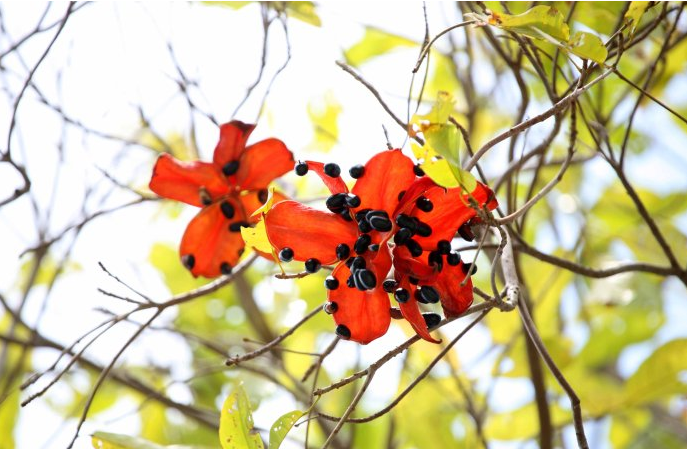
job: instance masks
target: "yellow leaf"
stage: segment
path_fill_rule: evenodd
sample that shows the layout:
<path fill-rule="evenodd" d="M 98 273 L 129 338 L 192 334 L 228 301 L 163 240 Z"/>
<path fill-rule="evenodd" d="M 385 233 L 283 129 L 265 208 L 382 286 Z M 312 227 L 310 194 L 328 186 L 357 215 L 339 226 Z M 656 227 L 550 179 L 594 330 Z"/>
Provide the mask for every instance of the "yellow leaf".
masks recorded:
<path fill-rule="evenodd" d="M 646 1 L 632 1 L 624 17 L 625 21 L 630 24 L 630 36 L 634 35 L 635 32 L 643 15 L 647 9 L 650 2 Z"/>

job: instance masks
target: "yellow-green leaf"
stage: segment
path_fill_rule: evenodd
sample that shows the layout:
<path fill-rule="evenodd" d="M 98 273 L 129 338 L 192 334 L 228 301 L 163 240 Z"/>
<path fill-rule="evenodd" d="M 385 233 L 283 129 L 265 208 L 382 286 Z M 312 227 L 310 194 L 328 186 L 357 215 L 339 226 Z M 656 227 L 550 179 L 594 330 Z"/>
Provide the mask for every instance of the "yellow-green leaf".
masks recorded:
<path fill-rule="evenodd" d="M 589 59 L 601 65 L 605 62 L 608 53 L 605 46 L 599 37 L 593 34 L 585 32 L 577 32 L 569 41 L 567 47 L 570 52 L 584 59 Z"/>
<path fill-rule="evenodd" d="M 146 440 L 125 435 L 103 432 L 95 432 L 92 436 L 92 444 L 94 449 L 163 449 L 167 448 L 172 449 L 208 449 L 197 446 L 182 446 L 178 445 L 170 446 L 162 446 Z"/>
<path fill-rule="evenodd" d="M 239 385 L 227 398 L 224 403 L 221 411 L 219 431 L 220 442 L 222 449 L 264 449 L 263 443 L 258 432 L 254 427 L 252 415 L 248 398 L 243 388 Z"/>
<path fill-rule="evenodd" d="M 634 35 L 635 32 L 643 15 L 646 11 L 648 7 L 650 2 L 646 1 L 632 1 L 624 17 L 625 21 L 630 24 L 629 26 L 630 32 L 630 36 Z"/>
<path fill-rule="evenodd" d="M 286 6 L 287 16 L 291 17 L 314 26 L 319 27 L 321 26 L 321 20 L 316 12 L 315 3 L 308 1 L 291 1 L 285 2 Z"/>
<path fill-rule="evenodd" d="M 342 110 L 341 104 L 337 101 L 332 92 L 327 92 L 324 97 L 308 103 L 307 112 L 314 129 L 314 137 L 312 142 L 309 146 L 311 149 L 322 152 L 327 152 L 331 150 L 338 141 L 339 128 L 338 127 L 338 118 Z"/>
<path fill-rule="evenodd" d="M 293 426 L 305 413 L 296 409 L 295 411 L 289 412 L 283 415 L 275 421 L 270 430 L 269 449 L 278 449 L 285 438 Z"/>
<path fill-rule="evenodd" d="M 613 416 L 609 434 L 610 442 L 613 448 L 618 449 L 623 449 L 631 447 L 634 442 L 637 441 L 637 436 L 651 423 L 651 414 L 648 410 L 636 409 L 629 409 L 621 413 Z"/>
<path fill-rule="evenodd" d="M 247 246 L 252 247 L 261 252 L 269 253 L 273 250 L 267 235 L 264 220 L 261 219 L 254 227 L 244 227 L 240 228 L 242 237 Z"/>
<path fill-rule="evenodd" d="M 440 91 L 437 96 L 437 98 L 429 113 L 423 115 L 419 114 L 415 114 L 411 119 L 411 123 L 419 126 L 422 131 L 424 131 L 423 127 L 434 124 L 447 124 L 449 117 L 453 112 L 455 108 L 455 100 L 451 94 L 445 91 Z"/>
<path fill-rule="evenodd" d="M 628 402 L 637 405 L 668 397 L 677 394 L 683 394 L 687 392 L 687 339 L 678 339 L 669 342 L 659 348 L 645 360 L 633 375 L 627 380 L 625 394 Z"/>
<path fill-rule="evenodd" d="M 496 26 L 500 28 L 530 37 L 548 40 L 548 36 L 561 41 L 568 41 L 570 33 L 569 26 L 566 24 L 563 16 L 555 7 L 540 5 L 530 9 L 522 14 L 516 15 L 511 15 L 493 12 L 488 18 L 489 24 Z"/>
<path fill-rule="evenodd" d="M 352 66 L 358 66 L 367 61 L 397 48 L 414 47 L 419 43 L 404 37 L 385 32 L 376 28 L 367 27 L 363 38 L 343 53 L 348 64 Z"/>

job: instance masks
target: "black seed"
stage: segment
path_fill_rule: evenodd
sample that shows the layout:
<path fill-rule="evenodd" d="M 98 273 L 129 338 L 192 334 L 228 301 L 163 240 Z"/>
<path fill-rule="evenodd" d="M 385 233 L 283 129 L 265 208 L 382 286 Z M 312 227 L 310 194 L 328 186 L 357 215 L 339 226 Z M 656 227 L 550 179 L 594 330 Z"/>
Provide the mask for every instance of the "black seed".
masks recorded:
<path fill-rule="evenodd" d="M 416 240 L 412 239 L 408 239 L 404 244 L 408 249 L 413 257 L 418 257 L 423 254 L 421 253 L 423 252 L 422 248 L 418 242 Z"/>
<path fill-rule="evenodd" d="M 415 285 L 417 285 L 419 283 L 419 279 L 415 278 L 416 277 L 409 276 L 409 280 L 410 284 Z"/>
<path fill-rule="evenodd" d="M 477 273 L 477 265 L 472 263 L 464 263 L 461 268 L 462 268 L 463 273 L 464 273 L 471 276 Z"/>
<path fill-rule="evenodd" d="M 394 240 L 397 245 L 403 245 L 413 236 L 413 232 L 408 228 L 402 228 L 394 235 Z"/>
<path fill-rule="evenodd" d="M 224 201 L 220 204 L 220 208 L 222 213 L 227 219 L 231 219 L 233 218 L 235 214 L 235 210 L 233 206 L 228 202 Z"/>
<path fill-rule="evenodd" d="M 351 194 L 350 193 L 346 195 L 345 200 L 347 206 L 350 207 L 355 208 L 360 206 L 361 204 L 361 200 L 357 195 Z"/>
<path fill-rule="evenodd" d="M 339 213 L 339 214 L 345 221 L 352 222 L 353 220 L 348 209 L 345 209 L 340 212 Z"/>
<path fill-rule="evenodd" d="M 353 275 L 350 275 L 347 280 L 347 286 L 350 288 L 355 288 L 354 277 Z"/>
<path fill-rule="evenodd" d="M 239 161 L 237 160 L 233 160 L 223 165 L 222 170 L 223 174 L 227 176 L 234 175 L 237 171 L 239 167 Z"/>
<path fill-rule="evenodd" d="M 309 273 L 316 273 L 321 268 L 321 264 L 319 260 L 314 258 L 310 258 L 305 261 L 305 270 Z"/>
<path fill-rule="evenodd" d="M 374 252 L 378 251 L 380 247 L 379 244 L 372 244 L 368 246 L 368 250 Z"/>
<path fill-rule="evenodd" d="M 432 228 L 427 224 L 423 222 L 419 222 L 416 232 L 419 236 L 424 237 L 429 237 L 432 233 Z"/>
<path fill-rule="evenodd" d="M 398 284 L 395 280 L 391 279 L 387 279 L 383 282 L 382 286 L 384 291 L 388 293 L 393 293 L 396 288 Z"/>
<path fill-rule="evenodd" d="M 279 259 L 284 262 L 289 262 L 293 260 L 294 254 L 293 250 L 289 247 L 285 247 L 280 251 L 279 255 Z"/>
<path fill-rule="evenodd" d="M 323 309 L 327 314 L 331 314 L 335 313 L 338 309 L 338 306 L 336 302 L 328 302 L 323 305 Z"/>
<path fill-rule="evenodd" d="M 355 213 L 355 219 L 356 221 L 360 221 L 365 219 L 367 213 L 371 211 L 371 209 L 367 208 L 365 209 L 359 210 L 359 211 Z"/>
<path fill-rule="evenodd" d="M 245 221 L 238 221 L 231 223 L 229 226 L 229 231 L 232 232 L 240 232 L 241 227 L 246 227 L 246 228 L 250 227 L 250 223 L 249 223 Z"/>
<path fill-rule="evenodd" d="M 338 336 L 342 339 L 347 340 L 351 338 L 351 331 L 344 325 L 338 325 L 335 331 Z"/>
<path fill-rule="evenodd" d="M 222 262 L 220 265 L 220 272 L 225 275 L 227 275 L 231 273 L 233 268 L 230 264 L 226 262 Z"/>
<path fill-rule="evenodd" d="M 375 230 L 382 232 L 387 232 L 391 230 L 393 225 L 389 218 L 383 216 L 379 216 L 375 215 L 370 217 L 368 212 L 368 221 L 371 227 Z"/>
<path fill-rule="evenodd" d="M 336 163 L 328 163 L 324 165 L 324 173 L 330 177 L 335 178 L 340 176 L 341 169 L 340 168 Z"/>
<path fill-rule="evenodd" d="M 268 191 L 267 189 L 263 189 L 258 192 L 258 198 L 259 202 L 264 204 L 267 201 L 268 197 Z"/>
<path fill-rule="evenodd" d="M 346 193 L 338 193 L 331 196 L 327 198 L 326 202 L 326 206 L 331 212 L 338 213 L 344 210 L 346 203 Z"/>
<path fill-rule="evenodd" d="M 365 269 L 366 265 L 365 259 L 362 257 L 358 256 L 350 259 L 351 263 L 349 267 L 352 272 L 357 270 L 364 269 Z"/>
<path fill-rule="evenodd" d="M 431 264 L 435 264 L 437 265 L 442 263 L 442 255 L 437 251 L 431 251 L 428 256 L 428 262 Z"/>
<path fill-rule="evenodd" d="M 367 234 L 363 234 L 358 237 L 358 238 L 354 245 L 354 251 L 358 254 L 362 254 L 367 251 L 368 247 L 371 243 L 371 237 Z"/>
<path fill-rule="evenodd" d="M 395 290 L 394 295 L 395 300 L 400 303 L 406 303 L 410 298 L 410 296 L 409 291 L 403 288 L 399 288 Z"/>
<path fill-rule="evenodd" d="M 343 243 L 340 244 L 336 246 L 336 255 L 339 260 L 344 260 L 348 258 L 350 254 L 350 248 L 347 244 Z"/>
<path fill-rule="evenodd" d="M 299 176 L 303 176 L 308 173 L 309 169 L 307 163 L 300 161 L 298 161 L 295 165 L 295 173 Z"/>
<path fill-rule="evenodd" d="M 345 261 L 345 265 L 350 269 L 353 262 L 354 258 L 350 258 Z"/>
<path fill-rule="evenodd" d="M 459 264 L 461 260 L 461 257 L 459 253 L 455 252 L 450 252 L 447 256 L 447 263 L 452 266 L 455 266 Z"/>
<path fill-rule="evenodd" d="M 400 309 L 398 308 L 392 307 L 391 309 L 390 307 L 390 312 L 391 318 L 396 319 L 400 319 L 404 318 Z"/>
<path fill-rule="evenodd" d="M 430 286 L 421 286 L 419 290 L 418 289 L 419 294 L 423 301 L 421 302 L 427 303 L 434 304 L 440 301 L 440 295 L 436 289 Z"/>
<path fill-rule="evenodd" d="M 369 221 L 374 217 L 380 217 L 384 218 L 389 219 L 389 216 L 387 212 L 383 210 L 370 210 L 368 209 L 367 213 L 365 214 L 365 218 L 368 222 Z"/>
<path fill-rule="evenodd" d="M 330 290 L 334 290 L 338 288 L 339 286 L 339 282 L 336 278 L 332 276 L 328 276 L 325 280 L 325 285 L 326 289 Z"/>
<path fill-rule="evenodd" d="M 448 255 L 451 251 L 451 244 L 449 241 L 445 240 L 439 240 L 437 243 L 437 249 L 440 254 L 444 255 Z"/>
<path fill-rule="evenodd" d="M 473 241 L 475 237 L 469 225 L 470 224 L 464 223 L 466 224 L 461 225 L 458 230 L 459 235 L 465 240 L 469 242 Z"/>
<path fill-rule="evenodd" d="M 423 196 L 420 196 L 416 201 L 416 207 L 424 212 L 429 212 L 433 210 L 433 203 L 427 198 Z"/>
<path fill-rule="evenodd" d="M 367 233 L 373 230 L 371 226 L 368 222 L 364 220 L 360 220 L 359 222 L 358 220 L 358 228 L 361 233 Z"/>
<path fill-rule="evenodd" d="M 432 328 L 438 325 L 441 321 L 441 316 L 435 313 L 422 313 L 423 317 L 428 328 Z"/>
<path fill-rule="evenodd" d="M 352 178 L 357 179 L 364 175 L 365 169 L 363 165 L 355 165 L 349 169 L 349 173 Z"/>
<path fill-rule="evenodd" d="M 376 277 L 372 271 L 365 269 L 359 269 L 354 274 L 354 282 L 357 288 L 363 291 L 367 290 L 371 290 L 375 288 L 377 283 Z"/>
<path fill-rule="evenodd" d="M 194 268 L 195 264 L 195 257 L 193 254 L 189 254 L 181 257 L 182 264 L 188 269 L 191 270 Z"/>
<path fill-rule="evenodd" d="M 414 166 L 413 170 L 416 176 L 417 176 L 421 177 L 425 175 L 425 173 L 421 167 L 420 168 L 420 164 L 418 164 Z"/>
<path fill-rule="evenodd" d="M 403 227 L 408 228 L 412 231 L 415 232 L 417 228 L 418 224 L 418 220 L 405 214 L 401 214 L 396 217 L 396 223 L 399 227 Z"/>
<path fill-rule="evenodd" d="M 397 198 L 399 202 L 400 201 L 401 201 L 403 197 L 404 196 L 406 191 L 401 191 L 401 193 L 400 191 Z"/>

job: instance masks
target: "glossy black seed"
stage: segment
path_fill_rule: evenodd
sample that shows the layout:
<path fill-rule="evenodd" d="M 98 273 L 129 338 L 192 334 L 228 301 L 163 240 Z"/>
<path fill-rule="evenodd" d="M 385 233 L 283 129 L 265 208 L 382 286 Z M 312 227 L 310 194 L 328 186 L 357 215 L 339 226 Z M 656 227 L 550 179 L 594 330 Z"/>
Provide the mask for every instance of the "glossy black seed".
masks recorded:
<path fill-rule="evenodd" d="M 471 276 L 477 273 L 477 265 L 472 263 L 464 263 L 461 268 L 462 268 L 463 274 L 464 272 L 467 276 L 468 274 Z"/>
<path fill-rule="evenodd" d="M 442 259 L 442 255 L 437 251 L 431 251 L 428 256 L 428 262 L 431 264 L 435 264 L 437 265 L 442 264 L 443 260 Z"/>
<path fill-rule="evenodd" d="M 264 204 L 267 201 L 268 197 L 268 191 L 267 189 L 263 189 L 258 192 L 258 198 L 259 202 Z"/>
<path fill-rule="evenodd" d="M 367 213 L 371 211 L 371 209 L 367 208 L 366 209 L 362 209 L 355 213 L 355 219 L 356 221 L 360 221 L 365 219 Z"/>
<path fill-rule="evenodd" d="M 433 210 L 433 203 L 427 198 L 423 196 L 420 196 L 416 201 L 416 207 L 421 210 L 425 212 L 429 212 Z"/>
<path fill-rule="evenodd" d="M 347 281 L 347 285 L 349 288 L 353 288 L 357 287 L 355 286 L 354 277 L 352 273 L 348 278 Z"/>
<path fill-rule="evenodd" d="M 401 288 L 399 288 L 395 290 L 394 295 L 395 300 L 400 303 L 406 303 L 410 298 L 410 294 L 407 289 Z"/>
<path fill-rule="evenodd" d="M 350 207 L 355 208 L 360 206 L 361 204 L 361 199 L 357 195 L 348 193 L 346 196 L 345 201 L 347 206 Z"/>
<path fill-rule="evenodd" d="M 328 276 L 325 280 L 324 284 L 325 284 L 326 289 L 330 290 L 334 290 L 338 288 L 339 286 L 339 282 L 336 278 L 332 276 Z"/>
<path fill-rule="evenodd" d="M 193 254 L 189 254 L 181 257 L 182 264 L 188 269 L 191 270 L 194 268 L 195 264 L 195 257 Z"/>
<path fill-rule="evenodd" d="M 428 328 L 432 328 L 438 325 L 441 321 L 441 316 L 435 313 L 422 313 L 423 317 Z"/>
<path fill-rule="evenodd" d="M 401 214 L 396 217 L 396 224 L 400 227 L 404 227 L 409 229 L 414 232 L 416 231 L 418 224 L 418 220 L 405 214 Z"/>
<path fill-rule="evenodd" d="M 295 173 L 299 176 L 303 176 L 308 173 L 309 169 L 307 163 L 300 161 L 298 161 L 295 165 Z"/>
<path fill-rule="evenodd" d="M 432 228 L 427 224 L 422 222 L 418 222 L 416 233 L 420 236 L 423 237 L 429 237 L 432 233 Z"/>
<path fill-rule="evenodd" d="M 225 275 L 227 275 L 231 273 L 233 268 L 230 264 L 226 262 L 222 262 L 220 265 L 220 272 Z"/>
<path fill-rule="evenodd" d="M 237 160 L 232 160 L 224 165 L 222 168 L 223 175 L 227 176 L 234 175 L 237 171 L 239 167 L 239 161 Z"/>
<path fill-rule="evenodd" d="M 366 252 L 368 248 L 368 247 L 371 243 L 371 237 L 367 234 L 363 234 L 359 236 L 354 245 L 354 251 L 358 254 L 362 254 Z"/>
<path fill-rule="evenodd" d="M 393 307 L 391 308 L 390 309 L 390 314 L 392 319 L 402 319 L 404 318 L 402 313 L 400 309 L 398 308 Z"/>
<path fill-rule="evenodd" d="M 228 202 L 224 201 L 220 204 L 220 208 L 222 213 L 227 219 L 231 219 L 233 218 L 235 214 L 235 210 L 233 206 Z"/>
<path fill-rule="evenodd" d="M 403 245 L 413 236 L 413 232 L 408 228 L 401 228 L 394 236 L 394 240 L 397 245 Z"/>
<path fill-rule="evenodd" d="M 316 273 L 321 267 L 321 263 L 318 259 L 312 258 L 305 260 L 305 270 L 309 273 Z"/>
<path fill-rule="evenodd" d="M 352 178 L 357 179 L 364 175 L 365 169 L 363 165 L 355 165 L 349 169 L 349 173 Z"/>
<path fill-rule="evenodd" d="M 338 309 L 338 306 L 336 302 L 328 302 L 323 305 L 323 309 L 327 314 L 331 314 L 335 313 Z"/>
<path fill-rule="evenodd" d="M 469 225 L 469 224 L 466 223 L 459 227 L 458 232 L 461 237 L 465 240 L 469 242 L 473 241 L 475 237 Z"/>
<path fill-rule="evenodd" d="M 250 223 L 249 223 L 245 221 L 238 221 L 231 223 L 229 226 L 229 231 L 232 232 L 240 232 L 241 227 L 250 227 Z"/>
<path fill-rule="evenodd" d="M 461 257 L 459 253 L 455 252 L 450 252 L 447 256 L 447 263 L 452 266 L 455 266 L 459 264 L 461 260 Z"/>
<path fill-rule="evenodd" d="M 437 249 L 440 254 L 444 255 L 448 255 L 451 251 L 451 244 L 449 241 L 445 240 L 439 240 L 437 243 Z"/>
<path fill-rule="evenodd" d="M 328 197 L 325 203 L 326 207 L 331 211 L 335 213 L 341 212 L 345 208 L 346 202 L 346 193 L 338 193 Z"/>
<path fill-rule="evenodd" d="M 347 244 L 343 243 L 340 244 L 336 246 L 336 255 L 339 260 L 344 260 L 348 258 L 350 254 L 350 248 Z"/>
<path fill-rule="evenodd" d="M 358 228 L 361 233 L 367 233 L 373 230 L 371 226 L 368 222 L 363 219 L 363 220 L 358 221 Z"/>
<path fill-rule="evenodd" d="M 387 232 L 391 230 L 393 225 L 390 219 L 386 217 L 377 215 L 373 216 L 369 216 L 368 212 L 368 221 L 371 227 L 375 230 L 382 232 Z"/>
<path fill-rule="evenodd" d="M 423 252 L 422 248 L 418 242 L 416 240 L 412 239 L 408 239 L 404 244 L 408 249 L 413 257 L 418 257 L 423 254 L 421 253 Z"/>
<path fill-rule="evenodd" d="M 357 256 L 358 257 L 351 258 L 351 264 L 349 267 L 352 272 L 357 270 L 364 269 L 365 269 L 366 265 L 365 259 L 363 257 Z"/>
<path fill-rule="evenodd" d="M 334 163 L 328 163 L 324 165 L 324 173 L 330 177 L 335 178 L 340 176 L 341 170 L 338 164 Z"/>
<path fill-rule="evenodd" d="M 440 296 L 438 292 L 434 287 L 428 286 L 421 286 L 418 291 L 420 296 L 423 300 L 424 303 L 428 303 L 433 304 L 440 302 Z"/>
<path fill-rule="evenodd" d="M 379 251 L 380 246 L 378 245 L 380 244 L 372 244 L 368 246 L 368 250 L 374 252 Z"/>
<path fill-rule="evenodd" d="M 388 293 L 393 293 L 395 290 L 398 284 L 395 280 L 391 279 L 387 279 L 383 282 L 382 286 L 384 291 Z"/>
<path fill-rule="evenodd" d="M 354 274 L 354 281 L 355 285 L 358 289 L 363 291 L 368 290 L 375 289 L 377 282 L 376 277 L 372 271 L 365 269 L 359 269 Z"/>
<path fill-rule="evenodd" d="M 293 261 L 294 253 L 292 249 L 288 247 L 284 247 L 279 253 L 279 259 L 284 262 L 290 262 L 292 259 Z"/>
<path fill-rule="evenodd" d="M 416 176 L 421 177 L 425 175 L 425 173 L 418 163 L 417 165 L 414 166 L 413 170 Z"/>
<path fill-rule="evenodd" d="M 351 338 L 351 331 L 344 325 L 341 324 L 337 326 L 335 331 L 338 336 L 342 339 L 347 340 Z"/>
<path fill-rule="evenodd" d="M 350 269 L 354 260 L 354 258 L 350 258 L 345 261 L 345 265 Z"/>
<path fill-rule="evenodd" d="M 409 282 L 413 285 L 417 285 L 419 283 L 419 279 L 415 278 L 416 277 L 409 276 L 408 278 Z"/>
<path fill-rule="evenodd" d="M 400 191 L 397 198 L 399 202 L 400 201 L 401 201 L 403 197 L 404 196 L 406 191 L 401 191 L 401 193 Z"/>
<path fill-rule="evenodd" d="M 351 222 L 353 221 L 353 217 L 352 219 L 349 209 L 345 209 L 341 211 L 340 210 L 339 215 L 346 221 Z"/>

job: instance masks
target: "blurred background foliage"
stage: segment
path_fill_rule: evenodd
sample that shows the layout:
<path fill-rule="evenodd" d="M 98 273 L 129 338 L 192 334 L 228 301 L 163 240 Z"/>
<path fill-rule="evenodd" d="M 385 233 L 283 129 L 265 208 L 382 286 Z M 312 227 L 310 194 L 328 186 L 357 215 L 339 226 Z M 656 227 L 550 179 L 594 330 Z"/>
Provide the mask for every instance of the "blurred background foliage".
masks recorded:
<path fill-rule="evenodd" d="M 411 71 L 422 48 L 427 13 L 430 37 L 465 18 L 465 13 L 521 14 L 532 6 L 529 2 L 433 4 L 388 5 L 344 23 L 354 34 L 339 40 L 338 17 L 364 6 L 302 2 L 211 2 L 184 6 L 205 18 L 242 24 L 241 36 L 258 50 L 265 41 L 267 64 L 255 50 L 244 60 L 233 60 L 224 76 L 245 71 L 242 81 L 222 88 L 241 91 L 220 105 L 205 101 L 218 87 L 205 83 L 202 70 L 187 78 L 178 59 L 155 77 L 173 77 L 186 109 L 170 122 L 161 111 L 137 106 L 136 124 L 90 122 L 88 116 L 70 116 L 69 98 L 56 93 L 62 63 L 51 61 L 53 78 L 38 78 L 28 84 L 27 97 L 60 128 L 50 148 L 35 148 L 14 138 L 35 189 L 49 189 L 70 181 L 68 144 L 81 140 L 93 155 L 80 170 L 87 180 L 79 205 L 29 193 L 0 208 L 4 244 L 19 239 L 5 255 L 0 314 L 0 449 L 66 446 L 102 371 L 147 315 L 136 315 L 115 326 L 122 332 L 104 334 L 46 393 L 22 409 L 19 404 L 66 367 L 67 356 L 42 381 L 22 391 L 20 385 L 34 373 L 46 371 L 68 346 L 94 324 L 129 309 L 125 302 L 99 294 L 97 289 L 130 298 L 132 292 L 106 275 L 94 264 L 101 259 L 114 275 L 160 301 L 204 286 L 209 280 L 192 278 L 179 262 L 176 243 L 192 208 L 154 199 L 145 186 L 157 153 L 168 152 L 185 161 L 209 156 L 214 144 L 214 114 L 226 121 L 253 79 L 258 90 L 248 89 L 250 113 L 243 109 L 235 117 L 248 121 L 257 110 L 259 130 L 281 136 L 281 130 L 293 126 L 290 147 L 298 159 L 341 160 L 344 167 L 363 161 L 386 144 L 380 125 L 386 125 L 392 143 L 411 153 L 404 130 L 385 114 L 364 86 L 344 73 L 309 86 L 310 73 L 290 69 L 345 62 L 380 92 L 397 116 L 407 123 L 416 110 L 427 113 L 440 92 L 449 92 L 457 102 L 453 117 L 465 127 L 474 150 L 515 124 L 548 109 L 574 86 L 582 60 L 565 55 L 551 41 L 525 38 L 494 27 L 462 27 L 439 39 L 414 80 Z M 670 266 L 663 251 L 620 178 L 628 181 L 674 252 L 684 277 L 687 260 L 687 128 L 685 122 L 612 73 L 579 98 L 576 150 L 572 166 L 553 190 L 513 226 L 530 251 L 517 251 L 518 270 L 540 334 L 554 360 L 580 397 L 591 448 L 683 448 L 687 443 L 687 293 L 679 276 L 636 271 L 600 278 L 554 262 L 559 259 L 602 270 L 627 261 Z M 335 339 L 331 318 L 319 313 L 276 348 L 251 361 L 227 368 L 224 359 L 259 348 L 325 302 L 324 272 L 297 279 L 277 280 L 275 265 L 259 258 L 227 285 L 164 312 L 131 347 L 139 356 L 119 359 L 93 398 L 77 447 L 91 447 L 88 434 L 101 429 L 142 439 L 128 440 L 97 433 L 95 447 L 112 448 L 181 444 L 196 447 L 219 447 L 217 430 L 222 402 L 241 385 L 250 403 L 241 409 L 243 418 L 253 410 L 255 425 L 264 441 L 278 416 L 311 407 L 313 391 L 363 369 L 414 333 L 405 322 L 395 322 L 386 338 L 365 347 L 340 341 L 313 374 L 312 366 Z M 550 447 L 575 447 L 571 411 L 563 391 L 542 363 L 532 363 L 519 314 L 493 311 L 390 412 L 370 422 L 346 425 L 332 446 L 361 448 L 540 447 L 541 413 L 534 398 L 533 368 L 544 373 L 545 398 L 553 431 Z M 629 2 L 542 2 L 556 7 L 573 32 L 584 31 L 599 37 L 609 48 L 607 64 L 685 117 L 687 113 L 687 24 L 683 3 L 632 2 L 647 9 L 628 22 Z M 494 148 L 479 163 L 492 187 L 510 164 L 553 134 L 536 164 L 525 165 L 496 191 L 504 211 L 512 212 L 556 176 L 567 148 L 569 117 L 565 115 L 556 131 L 550 120 Z M 380 370 L 353 416 L 365 417 L 383 408 L 431 363 L 444 346 L 419 342 Z M 47 44 L 40 32 L 2 29 L 3 122 L 7 123 L 27 68 L 21 36 L 29 33 L 27 59 Z M 307 447 L 320 447 L 335 423 L 313 417 L 292 429 L 281 447 L 303 447 L 307 430 Z M 341 417 L 361 384 L 361 380 L 323 395 L 315 406 L 320 413 Z M 290 196 L 318 202 L 326 192 L 313 178 L 287 175 L 279 184 Z M 104 20 L 97 11 L 104 6 L 77 4 L 64 32 L 81 20 Z M 489 291 L 490 251 L 479 255 L 475 285 Z M 202 51 L 228 57 L 241 41 L 208 42 Z M 57 6 L 38 24 L 54 34 L 64 9 Z M 621 176 L 601 156 L 627 148 Z M 470 321 L 466 317 L 438 331 L 446 344 Z M 0 5 L 4 24 L 17 14 L 39 17 L 34 10 Z M 320 55 L 308 43 L 327 37 L 339 53 Z M 393 23 L 397 6 L 416 19 L 411 30 Z M 24 113 L 16 121 L 24 136 L 38 120 Z M 7 171 L 2 180 L 2 197 L 15 189 L 15 175 Z M 38 166 L 43 151 L 56 169 L 46 177 Z M 88 256 L 78 245 L 81 238 L 99 247 L 97 256 Z M 618 58 L 617 34 L 634 43 Z M 282 91 L 299 91 L 300 102 L 290 104 Z M 94 38 L 76 34 L 60 44 Z M 289 82 L 279 84 L 283 61 Z M 586 82 L 604 71 L 597 65 Z M 106 224 L 118 216 L 119 228 Z M 303 271 L 294 262 L 287 271 Z M 72 303 L 66 295 L 84 298 Z"/>

